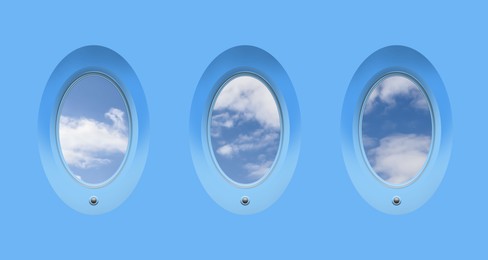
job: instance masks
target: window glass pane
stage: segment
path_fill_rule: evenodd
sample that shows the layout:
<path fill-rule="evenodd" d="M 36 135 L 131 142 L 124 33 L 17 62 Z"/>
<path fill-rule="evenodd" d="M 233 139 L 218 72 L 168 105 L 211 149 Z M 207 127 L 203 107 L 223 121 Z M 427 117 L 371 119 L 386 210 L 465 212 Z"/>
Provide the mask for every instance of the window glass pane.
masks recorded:
<path fill-rule="evenodd" d="M 430 104 L 419 83 L 409 76 L 402 74 L 392 74 L 384 77 L 375 84 L 363 104 L 361 134 L 364 153 L 373 171 L 383 180 L 390 184 L 404 184 L 414 179 L 422 170 L 427 161 L 432 141 L 432 121 Z"/>
<path fill-rule="evenodd" d="M 59 112 L 58 121 L 58 135 L 60 148 L 65 164 L 72 175 L 81 182 L 90 185 L 100 185 L 114 177 L 123 163 L 128 147 L 130 127 L 126 102 L 119 89 L 114 82 L 102 74 L 90 73 L 80 77 L 70 86 L 63 98 Z"/>
<path fill-rule="evenodd" d="M 278 105 L 270 89 L 264 81 L 253 75 L 240 75 L 232 78 L 223 85 L 214 102 L 211 114 L 210 132 L 211 144 L 214 157 L 223 173 L 232 180 L 240 184 L 250 184 L 259 181 L 269 173 L 277 156 L 280 144 L 281 132 L 281 119 Z"/>

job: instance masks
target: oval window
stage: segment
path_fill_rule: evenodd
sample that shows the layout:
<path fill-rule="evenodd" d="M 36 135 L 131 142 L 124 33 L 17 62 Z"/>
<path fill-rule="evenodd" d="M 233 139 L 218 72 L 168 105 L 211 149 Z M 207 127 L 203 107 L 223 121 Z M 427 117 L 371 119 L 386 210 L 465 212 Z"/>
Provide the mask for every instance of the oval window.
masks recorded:
<path fill-rule="evenodd" d="M 249 74 L 241 74 L 233 77 L 224 83 L 214 99 L 209 120 L 209 129 L 211 149 L 215 160 L 223 175 L 233 182 L 242 185 L 254 184 L 262 180 L 270 173 L 279 152 L 281 133 L 281 118 L 279 106 L 267 83 L 258 76 Z"/>
<path fill-rule="evenodd" d="M 296 95 L 292 83 L 283 67 L 272 55 L 257 47 L 244 45 L 231 48 L 218 55 L 209 65 L 201 77 L 194 94 L 191 108 L 189 140 L 193 162 L 197 174 L 206 191 L 214 201 L 227 210 L 237 214 L 254 214 L 267 208 L 279 198 L 286 188 L 293 175 L 299 155 L 300 139 L 300 112 Z"/>
<path fill-rule="evenodd" d="M 61 153 L 66 167 L 75 179 L 84 184 L 91 186 L 99 186 L 105 184 L 115 177 L 122 166 L 127 153 L 130 129 L 129 113 L 125 98 L 116 83 L 108 77 L 99 73 L 88 73 L 76 79 L 69 87 L 63 97 L 58 113 L 58 139 Z"/>
<path fill-rule="evenodd" d="M 428 99 L 419 83 L 408 75 L 400 73 L 393 73 L 383 77 L 374 84 L 364 102 L 361 112 L 360 133 L 364 156 L 373 172 L 383 181 L 391 185 L 404 185 L 410 183 L 421 173 L 427 162 L 431 148 L 433 128 L 431 107 Z"/>

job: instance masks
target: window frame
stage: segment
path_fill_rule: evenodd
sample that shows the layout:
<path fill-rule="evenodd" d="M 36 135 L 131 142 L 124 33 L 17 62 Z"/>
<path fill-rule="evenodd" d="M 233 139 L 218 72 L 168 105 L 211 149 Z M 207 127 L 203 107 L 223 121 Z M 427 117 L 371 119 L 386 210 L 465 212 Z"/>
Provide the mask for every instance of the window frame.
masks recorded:
<path fill-rule="evenodd" d="M 416 50 L 405 46 L 391 45 L 380 49 L 370 55 L 363 61 L 354 74 L 346 91 L 342 107 L 341 126 L 341 138 L 343 158 L 347 172 L 354 186 L 363 199 L 373 207 L 382 212 L 395 215 L 404 214 L 414 211 L 426 203 L 438 188 L 446 172 L 450 156 L 452 143 L 452 122 L 450 104 L 446 90 L 439 74 L 429 60 Z M 378 180 L 375 174 L 371 174 L 369 163 L 364 160 L 363 147 L 360 137 L 360 117 L 364 101 L 372 86 L 383 76 L 395 72 L 400 72 L 409 75 L 417 81 L 430 101 L 433 132 L 429 159 L 422 173 L 416 177 L 414 181 L 405 186 L 395 187 Z M 400 199 L 400 203 L 392 203 L 392 199 L 396 198 Z"/>
<path fill-rule="evenodd" d="M 273 204 L 285 190 L 293 175 L 299 155 L 300 138 L 300 112 L 296 95 L 292 83 L 283 67 L 271 54 L 257 47 L 245 45 L 241 45 L 228 49 L 216 57 L 208 66 L 201 77 L 194 94 L 191 108 L 189 130 L 189 140 L 194 168 L 202 185 L 211 198 L 218 204 L 225 209 L 236 214 L 254 214 L 264 210 Z M 282 123 L 281 144 L 279 155 L 272 170 L 263 181 L 256 185 L 245 188 L 234 185 L 224 178 L 214 162 L 208 136 L 208 124 L 213 101 L 219 90 L 228 79 L 239 73 L 252 73 L 258 75 L 267 82 L 279 105 Z M 246 197 L 246 202 L 241 201 Z"/>
<path fill-rule="evenodd" d="M 149 118 L 146 99 L 141 85 L 134 71 L 125 59 L 116 52 L 106 47 L 95 45 L 81 47 L 73 51 L 63 58 L 51 74 L 44 90 L 39 109 L 38 120 L 38 140 L 39 152 L 44 171 L 52 188 L 64 203 L 73 209 L 84 214 L 95 215 L 106 213 L 120 206 L 132 192 L 141 177 L 144 167 L 148 152 L 149 130 Z M 81 76 L 90 72 L 98 72 L 108 76 L 116 82 L 126 100 L 131 123 L 130 128 L 131 132 L 125 160 L 119 173 L 110 182 L 98 187 L 89 187 L 79 182 L 65 166 L 64 158 L 61 153 L 57 134 L 59 110 L 63 97 L 73 82 Z M 91 203 L 91 198 L 96 198 L 96 203 Z"/>

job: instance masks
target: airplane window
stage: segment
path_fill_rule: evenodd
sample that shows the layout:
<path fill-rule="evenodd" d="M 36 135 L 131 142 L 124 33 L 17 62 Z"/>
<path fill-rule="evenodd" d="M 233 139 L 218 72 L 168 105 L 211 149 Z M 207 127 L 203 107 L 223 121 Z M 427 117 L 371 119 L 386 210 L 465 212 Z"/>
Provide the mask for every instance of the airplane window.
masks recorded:
<path fill-rule="evenodd" d="M 203 186 L 212 199 L 225 209 L 237 214 L 254 214 L 267 208 L 279 198 L 293 176 L 298 158 L 300 143 L 300 112 L 296 95 L 291 81 L 283 67 L 272 55 L 257 47 L 245 45 L 229 48 L 216 57 L 208 66 L 201 77 L 194 94 L 191 109 L 189 129 L 189 139 L 192 157 L 196 172 Z"/>
<path fill-rule="evenodd" d="M 97 186 L 105 184 L 115 177 L 122 166 L 127 153 L 130 133 L 130 121 L 128 108 L 125 98 L 116 83 L 108 77 L 99 73 L 88 73 L 78 78 L 73 82 L 64 95 L 58 113 L 57 127 L 60 150 L 66 167 L 73 177 L 80 182 L 89 186 Z"/>
<path fill-rule="evenodd" d="M 225 82 L 216 96 L 211 111 L 209 126 L 210 143 L 214 158 L 222 173 L 235 183 L 246 185 L 256 183 L 264 179 L 271 170 L 279 152 L 281 133 L 281 119 L 279 106 L 273 94 L 265 81 L 256 75 L 246 74 L 239 74 Z"/>
<path fill-rule="evenodd" d="M 383 181 L 392 185 L 404 185 L 414 180 L 422 171 L 427 162 L 431 148 L 433 128 L 431 107 L 428 99 L 419 83 L 407 74 L 394 73 L 385 76 L 375 83 L 366 98 L 363 104 L 360 128 L 363 152 L 371 169 Z"/>

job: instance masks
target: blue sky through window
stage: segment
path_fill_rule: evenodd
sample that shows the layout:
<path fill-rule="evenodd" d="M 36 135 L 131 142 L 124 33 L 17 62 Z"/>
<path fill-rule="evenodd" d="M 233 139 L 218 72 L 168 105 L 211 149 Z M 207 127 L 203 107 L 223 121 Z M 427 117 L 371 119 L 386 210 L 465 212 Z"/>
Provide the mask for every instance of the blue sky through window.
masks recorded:
<path fill-rule="evenodd" d="M 240 75 L 227 82 L 218 95 L 214 103 L 211 116 L 210 134 L 212 149 L 215 158 L 221 169 L 229 178 L 238 183 L 249 184 L 258 181 L 268 173 L 274 162 L 277 155 L 280 143 L 281 127 L 281 120 L 278 106 L 271 92 L 263 82 L 254 76 L 246 75 Z"/>
<path fill-rule="evenodd" d="M 432 122 L 429 102 L 417 82 L 405 75 L 399 74 L 392 74 L 381 79 L 374 87 L 364 104 L 362 118 L 362 140 L 365 153 L 371 167 L 380 178 L 391 184 L 403 184 L 415 178 L 422 169 L 427 159 L 430 149 L 432 137 Z"/>
<path fill-rule="evenodd" d="M 73 175 L 82 182 L 95 185 L 103 183 L 116 174 L 125 157 L 128 144 L 129 125 L 127 108 L 124 99 L 116 86 L 107 78 L 99 74 L 91 73 L 83 76 L 76 80 L 65 95 L 63 100 L 58 123 L 59 139 L 62 155 L 67 166 Z"/>

